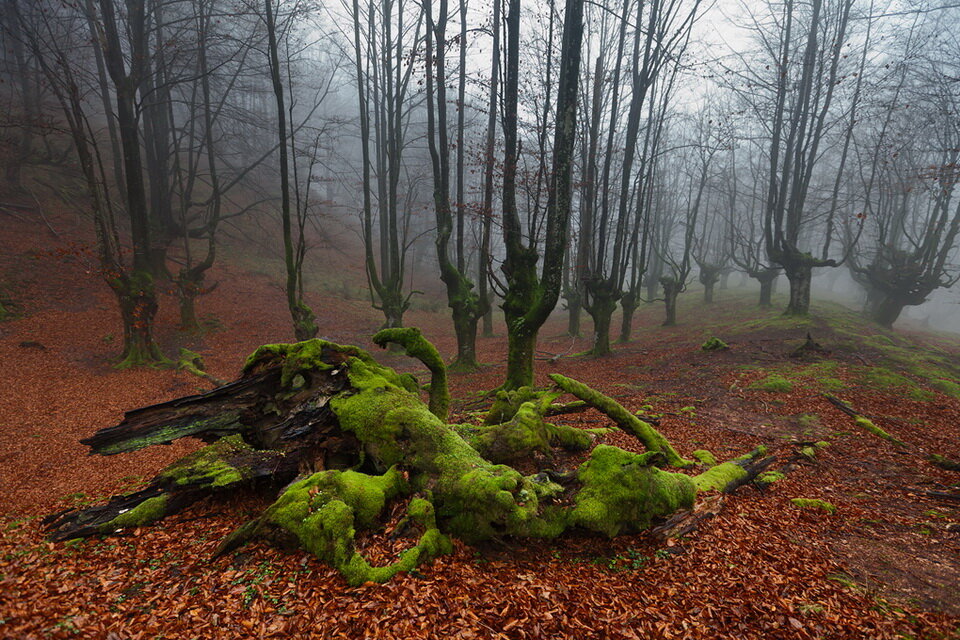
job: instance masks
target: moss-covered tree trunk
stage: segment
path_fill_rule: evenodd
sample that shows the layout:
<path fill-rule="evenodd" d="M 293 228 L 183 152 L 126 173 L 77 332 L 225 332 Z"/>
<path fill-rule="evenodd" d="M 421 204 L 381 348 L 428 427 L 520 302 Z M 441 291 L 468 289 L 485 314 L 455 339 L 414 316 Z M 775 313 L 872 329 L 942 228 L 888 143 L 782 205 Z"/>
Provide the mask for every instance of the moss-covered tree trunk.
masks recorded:
<path fill-rule="evenodd" d="M 124 337 L 121 361 L 115 366 L 122 368 L 145 365 L 150 366 L 169 363 L 162 353 L 153 336 L 153 331 L 156 315 L 159 308 L 153 279 L 149 273 L 134 270 L 130 275 L 123 274 L 113 279 L 111 285 L 118 299 L 122 320 Z"/>

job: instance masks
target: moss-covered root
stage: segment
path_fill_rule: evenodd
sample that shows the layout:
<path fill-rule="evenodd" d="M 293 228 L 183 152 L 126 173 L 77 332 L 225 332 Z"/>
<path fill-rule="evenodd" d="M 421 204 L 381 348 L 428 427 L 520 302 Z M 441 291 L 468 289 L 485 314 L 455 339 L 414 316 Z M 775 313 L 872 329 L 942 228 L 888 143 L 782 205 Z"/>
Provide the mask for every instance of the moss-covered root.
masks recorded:
<path fill-rule="evenodd" d="M 355 530 L 372 526 L 388 501 L 409 491 L 404 476 L 395 466 L 384 474 L 373 476 L 351 471 L 330 470 L 319 472 L 288 487 L 272 506 L 258 519 L 243 526 L 228 537 L 217 551 L 217 556 L 238 547 L 254 536 L 273 531 L 284 531 L 294 536 L 302 547 L 342 573 L 349 584 L 354 586 L 368 582 L 386 582 L 399 572 L 411 570 L 420 564 L 452 550 L 451 541 L 437 530 L 432 503 L 422 499 L 413 499 L 408 507 L 408 520 L 418 525 L 423 531 L 418 544 L 402 553 L 396 563 L 374 568 L 354 547 Z"/>
<path fill-rule="evenodd" d="M 508 422 L 487 426 L 459 425 L 454 428 L 463 438 L 485 458 L 495 463 L 504 463 L 527 458 L 534 452 L 551 455 L 553 445 L 558 445 L 568 450 L 584 450 L 590 447 L 594 439 L 593 435 L 575 427 L 545 423 L 543 416 L 544 410 L 543 403 L 524 402 Z"/>
<path fill-rule="evenodd" d="M 954 461 L 940 454 L 931 454 L 928 459 L 932 464 L 942 469 L 953 471 L 960 471 L 960 462 Z"/>
<path fill-rule="evenodd" d="M 430 411 L 440 419 L 446 421 L 448 414 L 450 399 L 447 381 L 447 368 L 435 346 L 424 337 L 418 328 L 388 328 L 380 331 L 373 336 L 372 341 L 384 349 L 390 342 L 403 347 L 407 356 L 418 359 L 428 368 L 431 373 L 429 404 Z"/>
<path fill-rule="evenodd" d="M 508 422 L 513 418 L 524 403 L 531 402 L 537 403 L 543 395 L 543 391 L 530 386 L 523 386 L 513 390 L 500 390 L 496 392 L 493 404 L 484 418 L 483 425 L 498 425 Z"/>
<path fill-rule="evenodd" d="M 550 374 L 551 379 L 563 390 L 581 399 L 608 416 L 622 429 L 636 436 L 648 450 L 663 453 L 669 466 L 681 468 L 690 466 L 694 463 L 681 457 L 665 437 L 649 424 L 641 420 L 613 399 L 577 381 L 558 374 Z"/>
<path fill-rule="evenodd" d="M 681 473 L 665 472 L 652 465 L 664 455 L 659 452 L 648 452 L 644 454 L 634 454 L 615 447 L 601 444 L 594 448 L 588 461 L 581 466 L 577 476 L 583 486 L 574 497 L 574 505 L 569 514 L 569 523 L 612 537 L 622 532 L 646 529 L 653 519 L 668 516 L 679 510 L 692 508 L 698 491 L 691 477 Z"/>
<path fill-rule="evenodd" d="M 876 425 L 868 418 L 861 416 L 856 416 L 854 419 L 856 424 L 879 438 L 886 440 L 900 447 L 907 447 L 906 443 L 896 438 L 881 428 Z"/>

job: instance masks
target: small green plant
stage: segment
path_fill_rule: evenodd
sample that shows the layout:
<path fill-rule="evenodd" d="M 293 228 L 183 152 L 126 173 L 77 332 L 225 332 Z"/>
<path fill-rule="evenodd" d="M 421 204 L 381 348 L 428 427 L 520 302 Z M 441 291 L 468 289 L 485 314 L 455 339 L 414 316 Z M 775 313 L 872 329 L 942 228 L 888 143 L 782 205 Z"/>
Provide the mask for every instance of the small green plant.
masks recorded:
<path fill-rule="evenodd" d="M 778 374 L 771 374 L 766 377 L 755 382 L 748 387 L 752 389 L 758 389 L 769 392 L 783 393 L 787 393 L 793 390 L 793 383 L 786 378 Z"/>

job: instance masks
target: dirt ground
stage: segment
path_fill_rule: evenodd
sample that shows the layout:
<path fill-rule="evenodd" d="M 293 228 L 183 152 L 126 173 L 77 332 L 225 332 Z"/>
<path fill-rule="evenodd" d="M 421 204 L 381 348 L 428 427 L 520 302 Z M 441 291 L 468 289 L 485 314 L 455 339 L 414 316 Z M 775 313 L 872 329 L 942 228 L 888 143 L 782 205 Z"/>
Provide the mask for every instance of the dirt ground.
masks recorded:
<path fill-rule="evenodd" d="M 929 387 L 929 381 L 889 360 L 888 342 L 903 353 L 929 353 L 960 368 L 959 343 L 947 337 L 883 331 L 858 325 L 851 314 L 833 305 L 816 304 L 814 320 L 789 322 L 754 306 L 752 293 L 721 289 L 716 305 L 700 306 L 696 292 L 685 293 L 678 328 L 660 328 L 661 305 L 643 306 L 636 316 L 634 339 L 600 360 L 581 355 L 590 341 L 565 336 L 561 313 L 541 333 L 538 382 L 546 387 L 550 371 L 575 377 L 615 397 L 631 411 L 659 414 L 659 428 L 683 453 L 706 448 L 722 460 L 765 444 L 791 472 L 766 490 L 748 486 L 726 499 L 720 513 L 688 536 L 662 544 L 644 533 L 610 540 L 587 536 L 540 542 L 505 540 L 478 549 L 457 543 L 455 553 L 383 585 L 348 588 L 338 574 L 301 551 L 283 551 L 258 542 L 232 558 L 212 563 L 207 559 L 222 537 L 264 506 L 264 498 L 246 495 L 199 505 L 156 526 L 65 544 L 46 543 L 37 519 L 44 514 L 94 501 L 132 486 L 199 445 L 191 440 L 120 456 L 90 457 L 78 440 L 121 420 L 123 411 L 207 389 L 210 383 L 182 371 L 113 369 L 121 331 L 116 305 L 83 246 L 64 239 L 86 236 L 82 218 L 49 214 L 49 226 L 0 217 L 0 295 L 15 301 L 16 318 L 0 324 L 0 635 L 4 638 L 783 638 L 960 638 L 960 501 L 936 494 L 955 494 L 960 477 L 927 461 L 931 452 L 960 460 L 960 401 Z M 293 340 L 280 287 L 268 271 L 253 272 L 245 261 L 226 260 L 210 276 L 219 286 L 199 301 L 199 312 L 218 328 L 197 336 L 176 331 L 176 300 L 165 294 L 158 322 L 161 345 L 169 354 L 184 345 L 202 354 L 212 375 L 229 380 L 259 343 Z M 310 297 L 323 337 L 367 347 L 381 320 L 366 300 L 316 294 Z M 478 339 L 483 366 L 477 373 L 452 375 L 451 388 L 458 420 L 483 406 L 482 393 L 503 381 L 505 337 L 500 323 L 495 337 Z M 455 346 L 443 304 L 421 304 L 406 316 L 449 356 Z M 899 445 L 864 431 L 824 396 L 840 397 L 905 444 Z M 583 428 L 608 425 L 607 418 L 591 410 L 559 419 Z M 795 507 L 791 498 L 817 498 L 836 505 L 836 515 Z M 823 349 L 802 358 L 790 357 L 809 332 Z M 760 388 L 772 371 L 791 380 L 789 392 Z M 724 339 L 730 350 L 706 353 L 699 346 L 712 335 Z M 417 372 L 411 361 L 379 352 L 386 363 Z M 620 432 L 606 441 L 638 451 L 638 444 Z M 811 459 L 800 451 L 815 442 L 826 442 Z"/>

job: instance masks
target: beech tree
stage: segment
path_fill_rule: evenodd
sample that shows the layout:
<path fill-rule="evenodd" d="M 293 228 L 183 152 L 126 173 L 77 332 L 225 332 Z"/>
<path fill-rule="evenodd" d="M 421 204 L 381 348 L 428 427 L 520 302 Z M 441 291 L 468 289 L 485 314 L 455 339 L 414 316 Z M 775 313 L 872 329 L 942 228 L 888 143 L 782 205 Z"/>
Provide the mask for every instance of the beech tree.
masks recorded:
<path fill-rule="evenodd" d="M 786 314 L 805 315 L 809 311 L 812 270 L 819 267 L 836 267 L 841 263 L 829 255 L 837 211 L 835 197 L 822 227 L 820 249 L 816 254 L 806 249 L 814 230 L 814 216 L 808 198 L 817 167 L 822 159 L 825 138 L 838 120 L 836 101 L 845 48 L 850 38 L 850 16 L 854 0 L 814 0 L 807 6 L 788 0 L 781 5 L 766 5 L 772 14 L 761 28 L 773 30 L 777 37 L 768 51 L 772 58 L 764 65 L 752 64 L 741 72 L 751 78 L 751 86 L 769 88 L 769 102 L 754 105 L 768 132 L 767 156 L 769 165 L 764 210 L 764 234 L 766 251 L 771 260 L 782 267 L 790 283 L 790 295 Z M 852 108 L 840 119 L 845 138 L 849 139 L 855 124 L 855 114 Z M 839 190 L 846 158 L 845 151 L 835 170 L 834 195 Z M 853 106 L 859 97 L 854 93 Z"/>
<path fill-rule="evenodd" d="M 384 327 L 400 327 L 414 291 L 404 295 L 404 276 L 406 269 L 410 207 L 404 206 L 400 190 L 411 114 L 411 85 L 417 51 L 421 44 L 424 21 L 423 7 L 404 0 L 389 0 L 380 4 L 371 0 L 362 8 L 358 0 L 354 0 L 349 8 L 353 26 L 353 51 L 359 113 L 362 186 L 362 232 L 365 270 L 374 306 L 384 314 Z M 376 219 L 374 215 L 374 194 L 376 198 Z"/>
<path fill-rule="evenodd" d="M 457 341 L 457 355 L 452 367 L 462 370 L 471 370 L 477 367 L 475 346 L 478 321 L 486 311 L 484 305 L 487 301 L 474 292 L 474 283 L 467 277 L 464 241 L 464 121 L 465 61 L 466 49 L 465 34 L 466 4 L 461 2 L 460 59 L 458 101 L 458 120 L 456 145 L 456 206 L 450 206 L 451 172 L 449 155 L 450 141 L 447 118 L 446 61 L 448 6 L 447 0 L 439 0 L 437 17 L 433 16 L 433 6 L 431 0 L 425 0 L 426 36 L 427 137 L 433 173 L 433 189 L 436 226 L 436 249 L 441 279 L 445 286 Z M 451 259 L 450 243 L 455 230 L 456 236 Z"/>
<path fill-rule="evenodd" d="M 960 270 L 956 266 L 960 228 L 960 207 L 954 193 L 960 174 L 960 127 L 956 115 L 960 106 L 960 96 L 956 84 L 956 39 L 938 38 L 945 16 L 938 14 L 935 25 L 917 24 L 901 37 L 903 43 L 885 83 L 873 90 L 874 102 L 867 107 L 869 132 L 860 143 L 863 208 L 858 217 L 866 229 L 857 251 L 850 250 L 850 273 L 868 290 L 866 310 L 872 320 L 886 327 L 892 326 L 906 306 L 921 305 L 936 289 L 952 287 L 960 278 Z M 847 222 L 847 245 L 853 245 L 858 234 L 851 221 Z"/>
<path fill-rule="evenodd" d="M 591 185 L 582 206 L 580 278 L 583 284 L 583 305 L 594 321 L 593 355 L 603 355 L 610 352 L 609 337 L 611 317 L 621 296 L 641 224 L 643 197 L 637 197 L 637 188 L 642 189 L 644 157 L 636 168 L 638 146 L 642 143 L 643 117 L 647 110 L 651 116 L 660 116 L 664 112 L 648 105 L 654 85 L 660 79 L 663 86 L 670 85 L 670 67 L 676 68 L 686 49 L 700 6 L 699 0 L 689 3 L 678 0 L 633 3 L 626 0 L 621 7 L 620 23 L 615 40 L 598 55 L 594 73 L 597 81 L 591 114 L 592 126 L 588 136 L 587 181 Z M 598 171 L 596 158 L 599 148 L 601 90 L 605 84 L 599 82 L 612 64 L 609 106 L 602 157 L 602 167 Z M 625 123 L 620 114 L 621 84 L 628 20 L 634 24 L 628 69 L 630 94 Z M 655 129 L 660 125 L 652 118 L 645 127 Z M 615 146 L 623 146 L 622 157 L 615 153 Z M 598 198 L 595 214 L 594 195 Z M 620 182 L 616 191 L 613 182 Z"/>
<path fill-rule="evenodd" d="M 562 270 L 571 205 L 571 181 L 574 157 L 581 44 L 583 35 L 583 0 L 567 0 L 563 28 L 552 164 L 542 256 L 538 251 L 536 237 L 524 237 L 516 201 L 518 99 L 520 27 L 520 0 L 509 0 L 506 21 L 507 26 L 504 98 L 504 117 L 503 236 L 506 254 L 502 267 L 507 283 L 503 305 L 508 331 L 507 373 L 504 388 L 509 390 L 532 384 L 534 351 L 539 330 L 555 307 L 562 283 Z"/>

